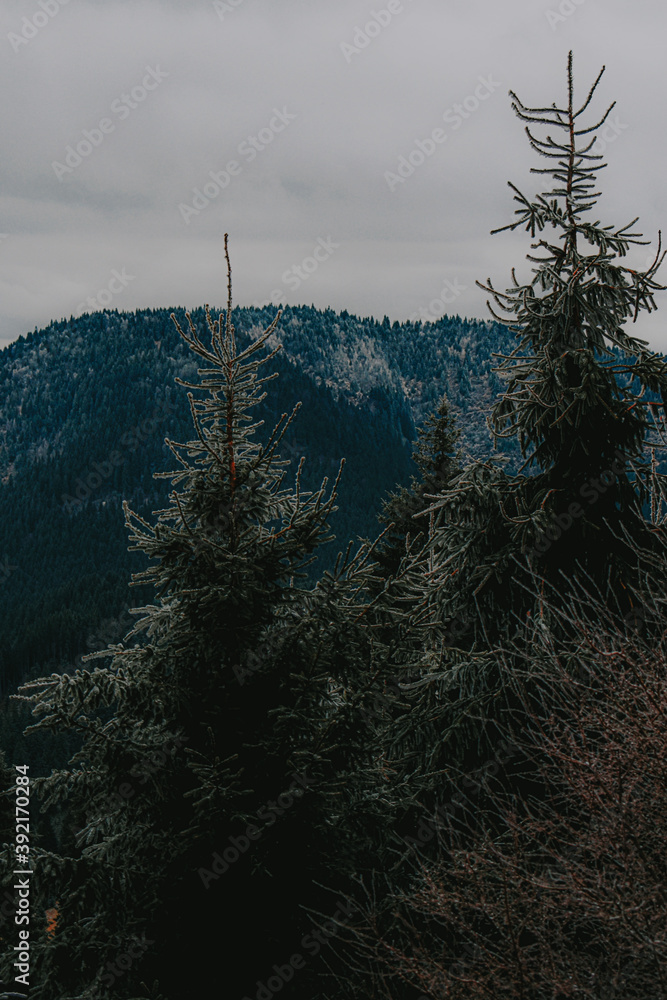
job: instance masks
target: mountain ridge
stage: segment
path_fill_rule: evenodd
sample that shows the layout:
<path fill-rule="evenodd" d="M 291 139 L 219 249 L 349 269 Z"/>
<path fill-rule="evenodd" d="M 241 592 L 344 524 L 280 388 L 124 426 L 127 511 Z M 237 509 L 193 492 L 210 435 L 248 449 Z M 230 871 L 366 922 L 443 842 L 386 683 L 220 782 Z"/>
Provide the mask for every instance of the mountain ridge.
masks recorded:
<path fill-rule="evenodd" d="M 122 312 L 107 310 L 52 322 L 0 350 L 0 559 L 3 600 L 0 612 L 0 682 L 5 689 L 43 664 L 76 659 L 100 621 L 127 605 L 129 576 L 144 566 L 129 552 L 121 504 L 124 498 L 143 516 L 164 505 L 164 483 L 151 475 L 174 467 L 164 437 L 189 441 L 192 431 L 188 399 L 173 377 L 196 381 L 198 365 L 174 328 L 172 311 L 183 321 L 183 310 L 165 308 Z M 447 316 L 433 323 L 393 323 L 303 306 L 285 308 L 270 342 L 284 346 L 272 361 L 278 374 L 257 414 L 267 435 L 282 412 L 290 412 L 298 400 L 304 404 L 279 449 L 294 471 L 301 455 L 306 455 L 303 489 L 318 489 L 323 476 L 334 479 L 341 458 L 346 458 L 337 511 L 330 521 L 337 538 L 321 552 L 317 565 L 324 569 L 353 537 L 376 537 L 381 499 L 416 472 L 410 455 L 417 430 L 445 392 L 460 426 L 464 456 L 484 458 L 493 451 L 485 420 L 491 402 L 503 387 L 494 372 L 493 351 L 507 352 L 513 338 L 504 327 L 492 323 Z M 268 327 L 276 312 L 273 308 L 235 308 L 234 321 L 240 343 Z M 204 309 L 191 312 L 196 328 L 204 330 Z M 132 600 L 153 600 L 140 589 L 129 592 Z M 511 444 L 503 451 L 515 459 Z"/>

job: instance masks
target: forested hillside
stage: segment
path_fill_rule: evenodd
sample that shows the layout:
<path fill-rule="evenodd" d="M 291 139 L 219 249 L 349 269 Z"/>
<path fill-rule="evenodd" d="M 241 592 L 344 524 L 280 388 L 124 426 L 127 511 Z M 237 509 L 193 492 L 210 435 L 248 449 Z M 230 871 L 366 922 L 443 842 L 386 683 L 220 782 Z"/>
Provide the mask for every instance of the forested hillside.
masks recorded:
<path fill-rule="evenodd" d="M 150 593 L 126 586 L 141 563 L 129 547 L 120 504 L 125 498 L 145 514 L 165 505 L 166 487 L 151 474 L 174 466 L 164 439 L 184 440 L 189 432 L 191 412 L 173 377 L 195 378 L 197 365 L 176 332 L 168 309 L 122 313 L 107 311 L 58 322 L 18 340 L 0 353 L 0 564 L 3 601 L 0 610 L 0 683 L 5 690 L 37 665 L 58 658 L 70 659 L 102 638 L 115 638 L 113 621 L 128 603 L 141 604 Z M 452 317 L 430 324 L 391 324 L 301 306 L 285 311 L 271 342 L 284 344 L 274 363 L 280 375 L 256 412 L 270 430 L 280 414 L 303 402 L 281 448 L 294 469 L 305 454 L 304 483 L 311 486 L 336 475 L 341 457 L 347 460 L 340 486 L 339 508 L 330 519 L 337 539 L 322 547 L 317 566 L 330 565 L 337 552 L 356 536 L 376 537 L 381 498 L 415 472 L 411 454 L 416 431 L 445 392 L 460 420 L 463 451 L 480 458 L 492 449 L 485 416 L 500 387 L 492 353 L 506 351 L 511 338 L 502 326 Z M 241 344 L 270 321 L 276 311 L 245 308 L 234 313 Z M 197 310 L 192 319 L 201 324 L 204 311 Z"/>

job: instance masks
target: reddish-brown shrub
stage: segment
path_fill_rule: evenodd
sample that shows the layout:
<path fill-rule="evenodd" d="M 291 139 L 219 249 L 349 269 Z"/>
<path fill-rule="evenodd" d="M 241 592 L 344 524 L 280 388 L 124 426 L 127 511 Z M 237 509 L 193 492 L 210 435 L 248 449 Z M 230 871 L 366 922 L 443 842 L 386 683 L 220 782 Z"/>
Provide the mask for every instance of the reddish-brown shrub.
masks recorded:
<path fill-rule="evenodd" d="M 488 822 L 440 829 L 440 860 L 420 861 L 413 888 L 394 894 L 379 907 L 369 898 L 366 921 L 355 930 L 354 950 L 376 973 L 374 996 L 416 997 L 419 991 L 430 1000 L 651 1000 L 667 998 L 667 655 L 664 641 L 647 642 L 636 631 L 591 625 L 595 615 L 577 622 L 576 639 L 559 645 L 538 622 L 531 660 L 519 679 L 514 658 L 512 684 L 525 708 L 522 742 L 547 792 L 539 798 L 520 796 L 507 787 L 490 790 Z"/>

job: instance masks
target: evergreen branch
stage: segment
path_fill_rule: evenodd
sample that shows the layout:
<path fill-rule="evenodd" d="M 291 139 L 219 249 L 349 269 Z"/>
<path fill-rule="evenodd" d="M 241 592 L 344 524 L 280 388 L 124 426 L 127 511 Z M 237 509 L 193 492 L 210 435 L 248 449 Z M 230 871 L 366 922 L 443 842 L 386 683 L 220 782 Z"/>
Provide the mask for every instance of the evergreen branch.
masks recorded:
<path fill-rule="evenodd" d="M 194 427 L 198 438 L 203 448 L 214 460 L 222 469 L 226 469 L 224 463 L 215 451 L 209 446 L 204 437 L 199 425 L 199 416 L 196 409 L 196 402 L 191 392 L 188 392 L 188 400 L 192 416 Z"/>
<path fill-rule="evenodd" d="M 574 131 L 575 136 L 583 135 L 597 130 L 603 125 L 611 111 L 616 105 L 616 100 L 609 107 L 601 119 L 596 123 L 588 128 Z M 588 148 L 595 144 L 595 139 Z"/>
<path fill-rule="evenodd" d="M 168 438 L 165 438 L 165 442 L 172 453 L 185 469 L 189 469 L 189 465 L 180 455 L 176 450 L 176 447 L 186 447 L 175 442 Z M 156 478 L 170 478 L 172 474 L 170 473 L 158 473 L 154 474 Z"/>
<path fill-rule="evenodd" d="M 277 447 L 278 447 L 288 429 L 302 405 L 302 402 L 296 402 L 289 419 L 287 413 L 283 413 L 275 427 L 265 448 L 260 449 L 260 453 L 257 462 L 258 468 L 262 461 L 270 463 Z M 283 428 L 279 430 L 284 419 L 286 422 Z"/>
<path fill-rule="evenodd" d="M 606 68 L 604 64 L 590 89 L 587 97 L 584 103 L 578 111 L 574 114 L 574 118 L 580 117 L 587 108 L 590 103 L 604 72 Z M 571 50 L 568 56 L 568 75 L 570 92 L 571 94 L 572 82 L 572 63 L 573 55 Z"/>

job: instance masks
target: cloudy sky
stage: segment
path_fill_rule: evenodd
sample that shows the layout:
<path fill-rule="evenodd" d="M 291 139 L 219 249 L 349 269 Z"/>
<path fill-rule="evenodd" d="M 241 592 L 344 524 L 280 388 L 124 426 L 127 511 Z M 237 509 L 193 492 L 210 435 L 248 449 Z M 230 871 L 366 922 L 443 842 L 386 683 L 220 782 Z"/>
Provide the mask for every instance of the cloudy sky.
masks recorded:
<path fill-rule="evenodd" d="M 237 305 L 279 300 L 402 320 L 418 312 L 489 316 L 477 278 L 506 288 L 512 265 L 526 278 L 529 237 L 523 232 L 490 236 L 489 231 L 512 220 L 511 180 L 532 196 L 540 187 L 528 169 L 538 164 L 507 98 L 510 87 L 529 105 L 564 101 L 567 52 L 574 49 L 575 77 L 582 100 L 602 65 L 606 64 L 596 110 L 616 101 L 605 143 L 609 166 L 601 175 L 600 221 L 620 225 L 639 215 L 640 228 L 651 241 L 667 226 L 667 186 L 664 179 L 667 7 L 656 0 L 186 0 L 4 0 L 0 9 L 2 154 L 0 180 L 0 343 L 48 322 L 96 308 L 220 305 L 226 300 L 222 234 L 229 232 Z M 635 328 L 654 348 L 667 351 L 667 330 L 660 310 Z M 650 248 L 639 248 L 629 262 L 643 266 Z M 667 312 L 667 292 L 657 302 Z"/>

